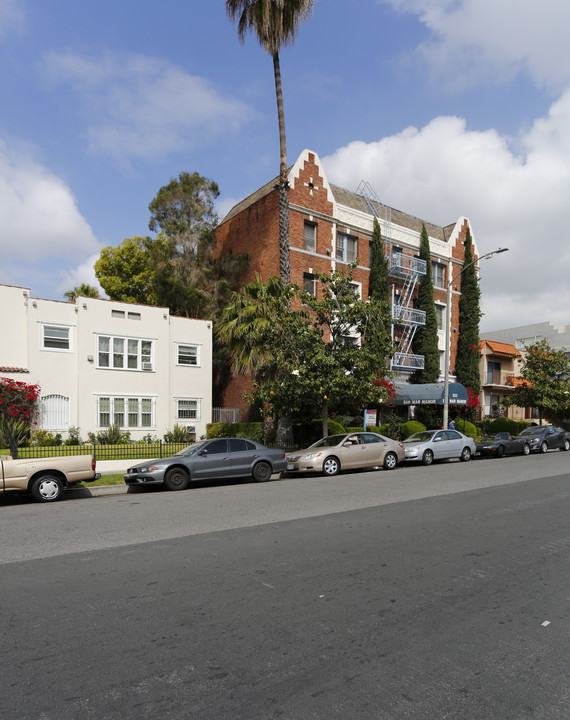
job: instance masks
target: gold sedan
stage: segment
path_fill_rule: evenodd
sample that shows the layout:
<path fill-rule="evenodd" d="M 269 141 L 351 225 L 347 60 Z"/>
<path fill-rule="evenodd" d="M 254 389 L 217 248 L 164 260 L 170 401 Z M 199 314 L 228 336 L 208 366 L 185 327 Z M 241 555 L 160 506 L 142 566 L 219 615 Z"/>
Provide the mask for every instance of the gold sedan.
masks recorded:
<path fill-rule="evenodd" d="M 320 473 L 330 476 L 336 475 L 340 470 L 348 470 L 372 467 L 382 467 L 387 470 L 393 469 L 404 460 L 405 454 L 404 447 L 402 443 L 372 432 L 359 432 L 330 436 L 323 438 L 304 450 L 291 452 L 286 455 L 287 473 Z"/>

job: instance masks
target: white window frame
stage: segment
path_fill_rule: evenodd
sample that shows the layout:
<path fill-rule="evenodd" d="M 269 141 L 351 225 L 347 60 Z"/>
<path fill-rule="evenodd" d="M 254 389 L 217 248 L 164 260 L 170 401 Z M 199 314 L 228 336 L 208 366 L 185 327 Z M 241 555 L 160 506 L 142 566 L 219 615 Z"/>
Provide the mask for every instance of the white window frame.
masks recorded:
<path fill-rule="evenodd" d="M 351 263 L 356 261 L 358 257 L 358 237 L 345 232 L 338 231 L 336 237 L 336 259 L 342 262 Z"/>
<path fill-rule="evenodd" d="M 354 290 L 357 297 L 360 301 L 362 298 L 362 283 L 355 281 L 350 281 L 349 286 Z"/>
<path fill-rule="evenodd" d="M 316 296 L 316 277 L 313 273 L 305 272 L 303 274 L 303 290 L 309 294 L 309 295 Z M 310 283 L 312 287 L 309 291 L 308 287 Z"/>
<path fill-rule="evenodd" d="M 176 365 L 184 367 L 200 367 L 201 363 L 201 349 L 200 345 L 192 343 L 177 343 L 176 358 Z M 195 356 L 196 362 L 181 362 L 181 350 L 184 348 L 193 348 L 195 351 Z"/>
<path fill-rule="evenodd" d="M 438 261 L 432 260 L 431 265 L 432 281 L 434 288 L 445 289 L 446 265 Z"/>
<path fill-rule="evenodd" d="M 306 251 L 311 252 L 316 252 L 317 234 L 317 224 L 311 221 L 304 220 L 304 241 L 303 246 Z M 312 230 L 309 234 L 307 231 L 309 228 Z"/>
<path fill-rule="evenodd" d="M 175 417 L 177 422 L 200 421 L 201 417 L 201 398 L 175 398 Z M 188 412 L 194 412 L 194 417 L 190 416 L 182 415 L 183 410 L 182 405 L 184 403 L 193 403 L 196 405 L 193 409 L 189 407 L 185 410 Z"/>
<path fill-rule="evenodd" d="M 55 323 L 41 323 L 41 349 L 45 351 L 54 352 L 59 352 L 68 353 L 73 352 L 73 330 L 72 326 Z M 51 347 L 46 344 L 46 330 L 51 329 L 62 331 L 62 330 L 67 330 L 67 347 Z"/>
<path fill-rule="evenodd" d="M 436 316 L 438 327 L 438 331 L 442 333 L 445 329 L 446 306 L 435 302 Z"/>
<path fill-rule="evenodd" d="M 97 425 L 98 429 L 105 429 L 117 423 L 122 430 L 150 430 L 156 428 L 156 398 L 152 396 L 124 395 L 113 393 L 97 395 Z M 103 413 L 108 414 L 109 418 L 108 423 L 102 422 Z M 104 402 L 108 402 L 107 409 L 105 407 Z M 136 413 L 136 422 L 132 421 Z M 145 418 L 149 419 L 147 423 L 143 422 Z"/>
<path fill-rule="evenodd" d="M 99 334 L 97 338 L 97 368 L 107 370 L 147 371 L 154 370 L 154 340 L 149 339 L 105 334 Z M 101 360 L 104 355 L 108 355 L 108 364 L 102 363 Z M 106 349 L 102 348 L 102 343 L 105 339 L 109 342 Z M 122 358 L 122 364 L 119 364 L 118 358 Z M 148 345 L 143 349 L 144 344 Z"/>

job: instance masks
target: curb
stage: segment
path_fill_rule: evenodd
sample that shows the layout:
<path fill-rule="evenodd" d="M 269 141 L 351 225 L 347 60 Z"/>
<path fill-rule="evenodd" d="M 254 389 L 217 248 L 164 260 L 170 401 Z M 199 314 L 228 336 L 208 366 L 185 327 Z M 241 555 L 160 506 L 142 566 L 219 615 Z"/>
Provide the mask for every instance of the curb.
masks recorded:
<path fill-rule="evenodd" d="M 110 495 L 127 494 L 129 491 L 129 487 L 125 484 L 119 484 L 120 485 L 86 487 L 78 488 L 67 488 L 64 494 L 68 497 L 79 498 L 86 498 Z"/>

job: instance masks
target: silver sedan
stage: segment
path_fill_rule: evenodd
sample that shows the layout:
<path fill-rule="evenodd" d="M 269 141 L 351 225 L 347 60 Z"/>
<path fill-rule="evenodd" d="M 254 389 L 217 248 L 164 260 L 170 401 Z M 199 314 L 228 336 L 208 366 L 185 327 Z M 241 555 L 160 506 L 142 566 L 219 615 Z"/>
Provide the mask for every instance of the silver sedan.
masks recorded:
<path fill-rule="evenodd" d="M 454 458 L 458 458 L 462 461 L 468 461 L 476 451 L 476 445 L 472 439 L 455 430 L 428 430 L 415 433 L 404 440 L 405 456 L 405 461 L 418 461 L 426 465 L 431 465 L 433 461 Z"/>

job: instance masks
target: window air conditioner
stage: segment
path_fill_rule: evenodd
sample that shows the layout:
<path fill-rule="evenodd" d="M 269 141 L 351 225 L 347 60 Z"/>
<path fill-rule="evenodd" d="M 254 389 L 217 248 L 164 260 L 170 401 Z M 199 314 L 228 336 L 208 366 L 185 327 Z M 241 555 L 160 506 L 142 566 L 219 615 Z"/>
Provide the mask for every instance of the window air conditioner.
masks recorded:
<path fill-rule="evenodd" d="M 151 362 L 143 362 L 142 365 L 142 369 L 146 371 L 150 371 L 154 368 L 153 367 Z"/>

